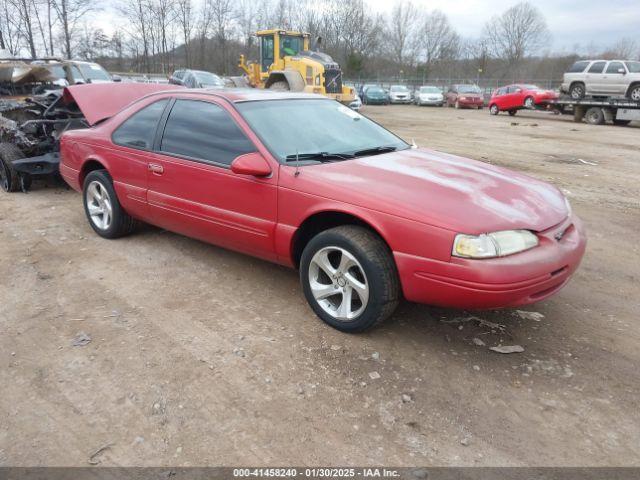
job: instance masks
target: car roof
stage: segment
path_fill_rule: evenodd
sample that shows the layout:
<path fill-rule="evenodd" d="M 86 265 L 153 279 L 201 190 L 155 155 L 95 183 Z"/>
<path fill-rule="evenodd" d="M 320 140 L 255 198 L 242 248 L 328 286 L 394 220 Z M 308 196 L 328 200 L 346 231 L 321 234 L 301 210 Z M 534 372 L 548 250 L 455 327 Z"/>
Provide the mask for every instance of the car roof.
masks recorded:
<path fill-rule="evenodd" d="M 274 91 L 259 89 L 243 89 L 239 88 L 217 89 L 182 89 L 168 90 L 153 93 L 150 95 L 157 95 L 169 93 L 184 94 L 203 97 L 210 96 L 225 99 L 232 103 L 238 103 L 252 101 L 262 101 L 291 99 L 311 99 L 330 100 L 322 95 L 298 92 L 280 91 Z"/>

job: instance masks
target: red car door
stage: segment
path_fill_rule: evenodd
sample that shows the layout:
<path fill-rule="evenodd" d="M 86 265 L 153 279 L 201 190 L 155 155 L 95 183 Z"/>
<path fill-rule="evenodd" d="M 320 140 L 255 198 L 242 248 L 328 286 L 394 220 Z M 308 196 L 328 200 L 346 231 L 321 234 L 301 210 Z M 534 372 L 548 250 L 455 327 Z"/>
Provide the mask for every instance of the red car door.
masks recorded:
<path fill-rule="evenodd" d="M 277 166 L 273 166 L 273 174 L 268 177 L 257 177 L 231 172 L 230 165 L 237 156 L 257 151 L 256 145 L 251 141 L 230 112 L 220 104 L 211 101 L 177 98 L 165 114 L 164 127 L 161 137 L 157 139 L 156 150 L 148 165 L 148 202 L 152 223 L 164 228 L 211 243 L 269 259 L 275 259 L 274 244 L 274 233 L 277 216 Z"/>

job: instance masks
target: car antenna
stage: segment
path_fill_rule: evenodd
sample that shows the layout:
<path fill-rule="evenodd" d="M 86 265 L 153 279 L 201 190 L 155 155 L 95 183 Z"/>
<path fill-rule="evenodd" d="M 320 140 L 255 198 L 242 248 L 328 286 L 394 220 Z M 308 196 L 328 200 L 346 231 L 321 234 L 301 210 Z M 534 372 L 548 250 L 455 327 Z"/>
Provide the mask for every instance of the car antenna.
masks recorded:
<path fill-rule="evenodd" d="M 297 148 L 296 151 L 296 162 L 294 176 L 297 177 L 298 177 L 300 173 L 299 168 L 299 152 Z"/>

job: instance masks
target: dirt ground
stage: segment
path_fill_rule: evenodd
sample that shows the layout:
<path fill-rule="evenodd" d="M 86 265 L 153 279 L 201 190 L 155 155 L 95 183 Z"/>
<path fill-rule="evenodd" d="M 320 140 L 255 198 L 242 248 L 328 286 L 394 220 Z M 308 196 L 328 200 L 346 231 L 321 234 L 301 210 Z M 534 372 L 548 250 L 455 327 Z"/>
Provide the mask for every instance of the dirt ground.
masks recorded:
<path fill-rule="evenodd" d="M 640 346 L 640 128 L 574 124 L 570 118 L 535 112 L 493 118 L 485 111 L 395 106 L 367 108 L 366 113 L 398 134 L 423 146 L 503 165 L 559 185 L 586 224 L 589 240 L 587 255 L 572 282 L 555 297 L 523 310 L 541 313 L 545 318 L 523 318 L 512 310 L 472 313 L 404 303 L 389 322 L 367 334 L 347 335 L 333 330 L 317 320 L 303 298 L 296 272 L 154 228 L 147 228 L 125 239 L 109 242 L 94 235 L 85 219 L 79 194 L 57 187 L 37 185 L 31 193 L 0 196 L 0 465 L 132 465 L 476 465 L 593 466 L 640 465 Z M 523 345 L 525 352 L 503 355 L 487 350 L 498 343 Z M 474 345 L 473 338 L 482 339 L 486 346 Z"/>

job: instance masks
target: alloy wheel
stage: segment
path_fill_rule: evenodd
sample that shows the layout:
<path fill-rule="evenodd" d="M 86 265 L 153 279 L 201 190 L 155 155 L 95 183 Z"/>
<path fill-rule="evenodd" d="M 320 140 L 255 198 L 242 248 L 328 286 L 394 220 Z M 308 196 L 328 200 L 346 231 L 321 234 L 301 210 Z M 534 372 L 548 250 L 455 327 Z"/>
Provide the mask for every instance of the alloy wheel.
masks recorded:
<path fill-rule="evenodd" d="M 524 106 L 527 108 L 533 108 L 534 105 L 533 98 L 529 97 L 528 96 L 525 100 Z"/>
<path fill-rule="evenodd" d="M 90 218 L 94 225 L 101 230 L 107 230 L 111 225 L 113 217 L 113 209 L 111 200 L 108 192 L 100 182 L 96 181 L 92 181 L 87 188 L 86 199 L 86 203 Z"/>
<path fill-rule="evenodd" d="M 320 307 L 329 315 L 339 321 L 346 322 L 356 319 L 365 309 L 369 300 L 369 285 L 363 267 L 353 254 L 342 248 L 334 246 L 329 246 L 317 251 L 310 262 L 308 278 L 311 293 Z"/>
<path fill-rule="evenodd" d="M 582 99 L 584 95 L 584 90 L 582 86 L 580 85 L 575 85 L 571 90 L 571 98 L 574 99 Z"/>
<path fill-rule="evenodd" d="M 636 87 L 631 91 L 631 95 L 630 96 L 632 100 L 636 101 L 640 101 L 640 87 Z"/>

